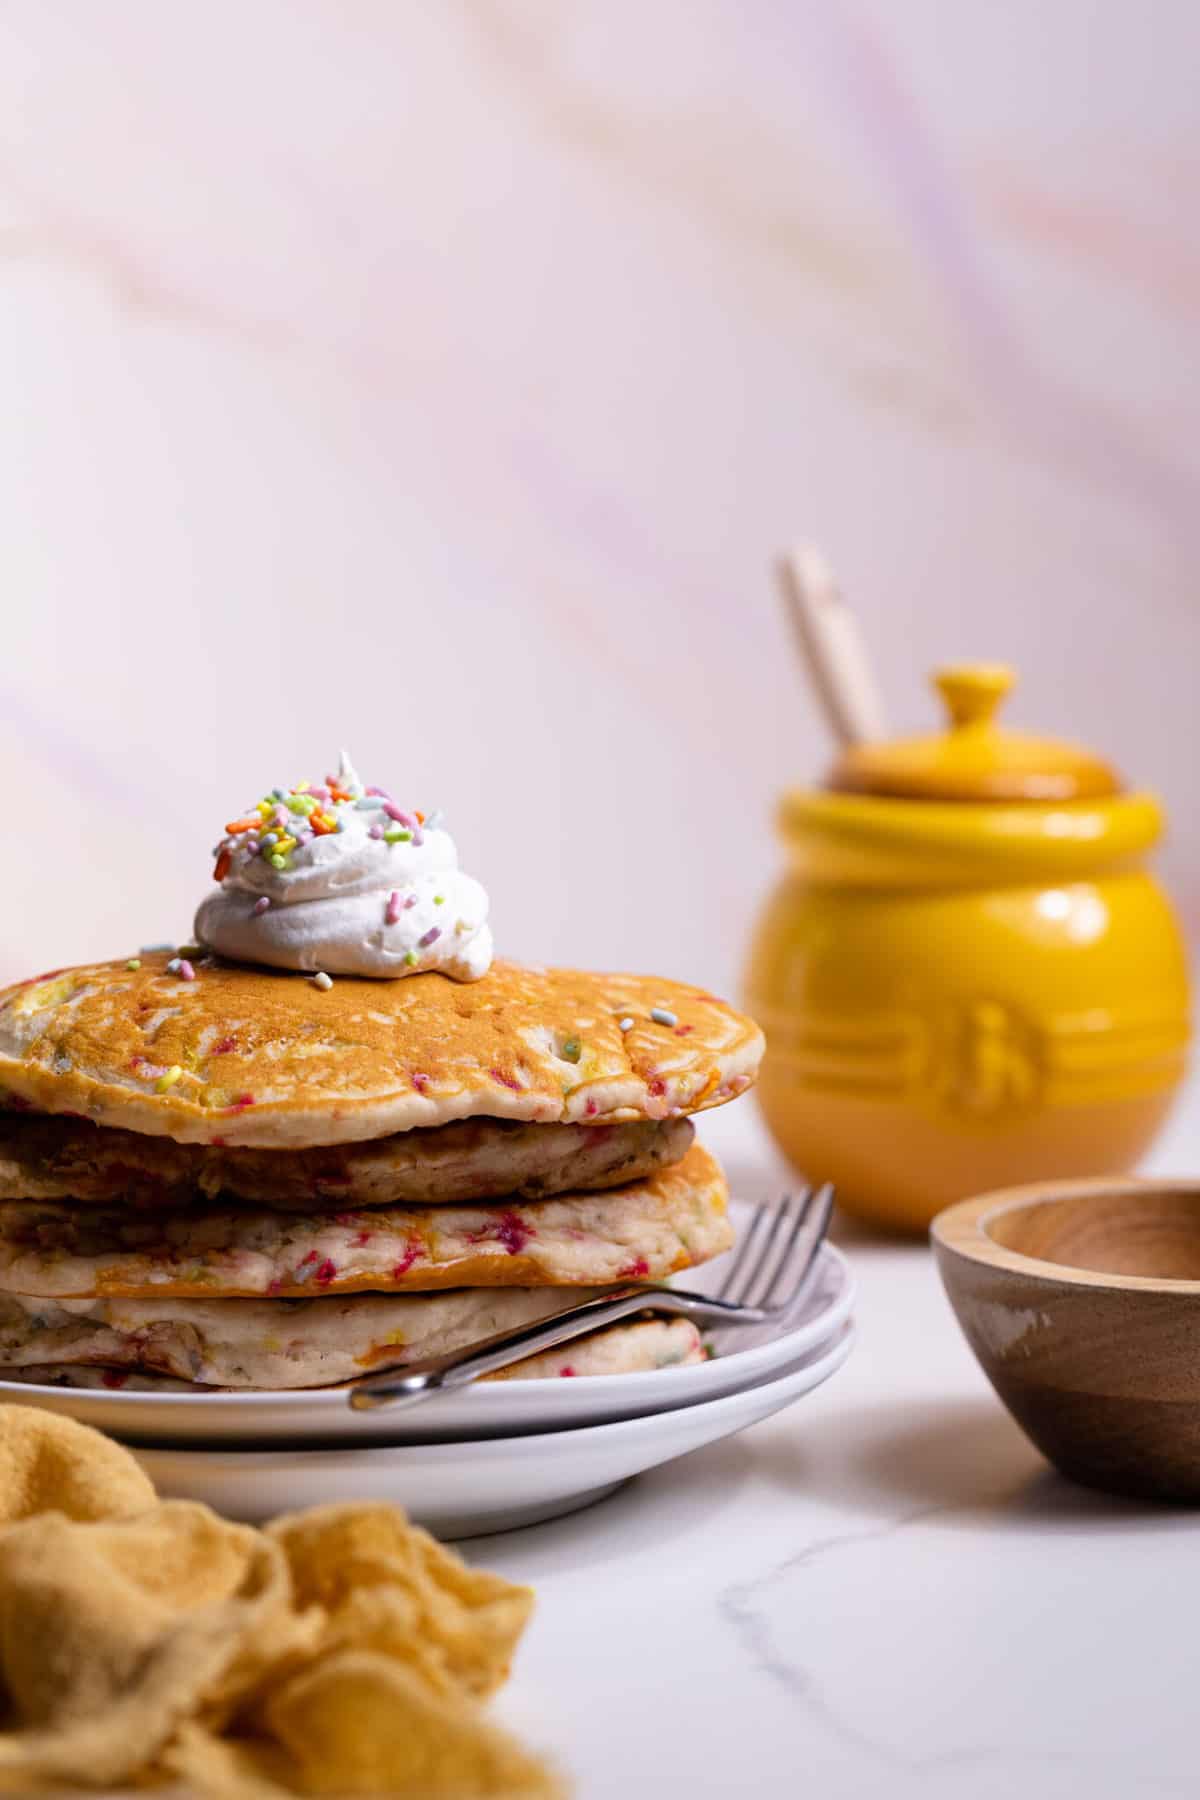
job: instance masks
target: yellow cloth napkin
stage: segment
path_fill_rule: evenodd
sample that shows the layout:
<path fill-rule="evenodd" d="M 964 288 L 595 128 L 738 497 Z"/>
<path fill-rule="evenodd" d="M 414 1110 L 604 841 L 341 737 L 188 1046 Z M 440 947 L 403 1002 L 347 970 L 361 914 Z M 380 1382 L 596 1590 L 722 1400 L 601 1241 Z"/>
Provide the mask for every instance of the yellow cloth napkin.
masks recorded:
<path fill-rule="evenodd" d="M 387 1504 L 337 1504 L 283 1517 L 262 1531 L 225 1521 L 200 1504 L 159 1500 L 129 1452 L 89 1428 L 32 1407 L 0 1405 L 0 1790 L 7 1792 L 183 1781 L 189 1792 L 229 1800 L 273 1800 L 293 1794 L 380 1794 L 408 1800 L 556 1800 L 565 1792 L 557 1775 L 481 1715 L 481 1702 L 502 1683 L 532 1605 L 532 1591 L 468 1566 Z"/>

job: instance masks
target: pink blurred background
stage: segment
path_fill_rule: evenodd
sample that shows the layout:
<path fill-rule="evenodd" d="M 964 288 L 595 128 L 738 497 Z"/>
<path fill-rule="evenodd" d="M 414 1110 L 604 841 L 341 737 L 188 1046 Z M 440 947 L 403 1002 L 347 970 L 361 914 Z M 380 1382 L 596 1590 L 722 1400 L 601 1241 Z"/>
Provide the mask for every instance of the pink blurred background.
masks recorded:
<path fill-rule="evenodd" d="M 765 575 L 772 551 L 797 534 L 821 541 L 862 613 L 897 725 L 931 720 L 923 672 L 951 656 L 1007 657 L 1024 673 L 1012 717 L 1090 740 L 1169 799 L 1175 827 L 1166 867 L 1191 923 L 1200 920 L 1197 802 L 1197 328 L 1200 323 L 1200 12 L 1183 0 L 904 0 L 473 0 L 210 0 L 206 6 L 9 0 L 0 11 L 0 444 L 4 566 L 0 730 L 7 775 L 0 978 L 186 933 L 222 823 L 266 785 L 322 773 L 345 741 L 365 776 L 447 813 L 467 867 L 489 885 L 500 948 L 523 957 L 648 968 L 734 987 L 751 916 L 774 871 L 773 793 L 820 770 L 826 750 Z"/>

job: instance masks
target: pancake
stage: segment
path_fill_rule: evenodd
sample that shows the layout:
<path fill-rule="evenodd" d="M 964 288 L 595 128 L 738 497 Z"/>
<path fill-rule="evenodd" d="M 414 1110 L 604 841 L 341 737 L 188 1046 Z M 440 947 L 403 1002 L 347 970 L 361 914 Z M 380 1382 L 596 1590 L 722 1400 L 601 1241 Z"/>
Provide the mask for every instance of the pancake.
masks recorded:
<path fill-rule="evenodd" d="M 359 1141 L 479 1115 L 535 1122 L 609 1123 L 675 1117 L 723 1103 L 752 1083 L 764 1048 L 762 1033 L 753 1022 L 701 989 L 652 978 L 530 968 L 498 960 L 480 980 L 462 985 L 435 971 L 392 981 L 339 978 L 324 992 L 306 977 L 199 957 L 193 981 L 168 972 L 165 954 L 145 954 L 133 970 L 122 960 L 55 972 L 0 993 L 0 1095 L 45 1113 L 78 1113 L 97 1123 L 189 1143 L 286 1148 Z"/>
<path fill-rule="evenodd" d="M 35 1380 L 61 1366 L 148 1371 L 207 1387 L 293 1389 L 336 1384 L 393 1360 L 411 1362 L 448 1353 L 495 1332 L 517 1328 L 588 1297 L 579 1290 L 502 1289 L 394 1297 L 371 1295 L 298 1301 L 134 1301 L 114 1299 L 55 1302 L 0 1297 L 0 1368 L 9 1364 L 4 1377 Z M 565 1366 L 578 1373 L 612 1373 L 701 1359 L 698 1337 L 689 1321 L 635 1321 L 517 1364 L 509 1375 L 562 1375 Z"/>
<path fill-rule="evenodd" d="M 61 1116 L 0 1112 L 0 1200 L 71 1200 L 79 1203 L 118 1202 L 127 1207 L 183 1208 L 229 1196 L 292 1212 L 405 1203 L 423 1205 L 511 1196 L 534 1198 L 565 1191 L 595 1191 L 639 1179 L 682 1158 L 695 1132 L 687 1118 L 603 1125 L 531 1124 L 482 1118 L 395 1134 L 379 1140 L 287 1151 L 188 1145 Z"/>
<path fill-rule="evenodd" d="M 692 1365 L 706 1361 L 706 1353 L 700 1333 L 692 1321 L 681 1318 L 649 1318 L 621 1324 L 529 1358 L 481 1379 L 495 1380 L 604 1376 L 652 1371 L 670 1367 Z"/>
<path fill-rule="evenodd" d="M 732 1243 L 724 1176 L 713 1155 L 696 1143 L 679 1163 L 620 1189 L 497 1206 L 448 1205 L 434 1209 L 389 1208 L 308 1215 L 251 1209 L 192 1209 L 174 1214 L 20 1201 L 0 1205 L 0 1291 L 4 1293 L 56 1297 L 176 1297 L 303 1296 L 309 1293 L 398 1292 L 457 1287 L 601 1285 L 618 1281 L 660 1279 L 718 1254 Z"/>
<path fill-rule="evenodd" d="M 525 1358 L 510 1367 L 479 1378 L 487 1382 L 511 1380 L 622 1375 L 696 1364 L 707 1360 L 699 1331 L 691 1320 L 650 1318 L 621 1323 L 548 1352 Z M 134 1369 L 52 1363 L 0 1370 L 0 1380 L 76 1389 L 189 1394 L 197 1396 L 233 1389 L 217 1389 L 191 1380 Z"/>

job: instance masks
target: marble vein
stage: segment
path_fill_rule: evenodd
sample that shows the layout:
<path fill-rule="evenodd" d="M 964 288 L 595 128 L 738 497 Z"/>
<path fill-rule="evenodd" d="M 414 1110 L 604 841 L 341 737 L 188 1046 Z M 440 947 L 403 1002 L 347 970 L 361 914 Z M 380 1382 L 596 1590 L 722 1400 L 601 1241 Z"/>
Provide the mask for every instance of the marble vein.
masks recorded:
<path fill-rule="evenodd" d="M 812 1718 L 845 1748 L 867 1752 L 888 1766 L 909 1766 L 886 1745 L 855 1728 L 832 1708 L 812 1671 L 787 1658 L 774 1637 L 771 1621 L 760 1601 L 783 1579 L 832 1555 L 893 1537 L 907 1526 L 924 1521 L 944 1509 L 922 1508 L 872 1527 L 834 1534 L 806 1545 L 759 1575 L 720 1590 L 715 1598 L 718 1614 L 731 1628 L 752 1663 L 792 1697 L 802 1703 Z"/>
<path fill-rule="evenodd" d="M 123 244 L 102 236 L 84 222 L 49 216 L 40 223 L 9 224 L 0 229 L 0 263 L 70 267 L 100 284 L 127 315 L 191 330 L 198 330 L 233 338 L 256 349 L 281 350 L 289 335 L 280 320 L 259 320 L 237 313 L 165 281 Z"/>
<path fill-rule="evenodd" d="M 1044 368 L 1032 352 L 1018 313 L 1011 307 L 981 250 L 972 215 L 951 169 L 935 147 L 929 125 L 905 85 L 891 46 L 846 5 L 827 14 L 839 46 L 843 95 L 849 116 L 876 156 L 879 172 L 902 214 L 911 242 L 923 253 L 926 267 L 962 330 L 979 378 L 985 383 L 993 401 L 1030 446 L 1052 446 L 1085 482 L 1127 500 L 1130 495 L 1161 513 L 1178 537 L 1189 540 L 1195 535 L 1197 484 L 1192 471 L 1139 441 L 1135 427 Z"/>
<path fill-rule="evenodd" d="M 810 1720 L 844 1751 L 869 1757 L 898 1776 L 929 1775 L 986 1766 L 993 1771 L 1011 1766 L 1014 1772 L 1043 1768 L 1079 1769 L 1081 1779 L 1093 1780 L 1093 1774 L 1127 1762 L 1138 1793 L 1183 1797 L 1195 1794 L 1194 1781 L 1147 1771 L 1140 1751 L 1119 1755 L 1108 1748 L 1092 1751 L 1082 1747 L 1024 1747 L 1003 1742 L 966 1744 L 907 1753 L 855 1725 L 832 1704 L 813 1668 L 786 1655 L 777 1641 L 764 1601 L 780 1582 L 827 1559 L 896 1537 L 913 1527 L 965 1515 L 967 1509 L 939 1505 L 919 1508 L 866 1528 L 832 1534 L 805 1545 L 760 1574 L 720 1589 L 714 1599 L 719 1618 L 730 1628 L 750 1663 L 804 1709 Z"/>

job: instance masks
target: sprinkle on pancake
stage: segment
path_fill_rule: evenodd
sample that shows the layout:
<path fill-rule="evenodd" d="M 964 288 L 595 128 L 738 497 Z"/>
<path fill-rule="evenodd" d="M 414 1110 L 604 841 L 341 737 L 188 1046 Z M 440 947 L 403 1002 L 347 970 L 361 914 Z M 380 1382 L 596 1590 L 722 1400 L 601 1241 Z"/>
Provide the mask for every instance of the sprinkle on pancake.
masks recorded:
<path fill-rule="evenodd" d="M 701 989 L 655 978 L 530 968 L 498 960 L 483 978 L 465 987 L 435 972 L 393 982 L 342 977 L 325 993 L 301 976 L 199 958 L 189 982 L 170 972 L 162 952 L 56 972 L 0 993 L 0 1099 L 48 1113 L 75 1112 L 101 1124 L 185 1142 L 284 1148 L 361 1140 L 478 1115 L 543 1122 L 603 1123 L 689 1114 L 730 1100 L 753 1082 L 763 1049 L 762 1033 L 752 1021 Z"/>
<path fill-rule="evenodd" d="M 176 1388 L 199 1394 L 215 1388 L 292 1390 L 338 1384 L 383 1365 L 398 1365 L 451 1352 L 496 1332 L 516 1329 L 592 1295 L 589 1290 L 495 1289 L 406 1296 L 363 1295 L 292 1302 L 95 1300 L 56 1303 L 0 1297 L 0 1379 L 115 1388 Z M 517 1364 L 489 1379 L 623 1373 L 702 1361 L 699 1337 L 689 1320 L 643 1319 L 616 1326 Z"/>
<path fill-rule="evenodd" d="M 390 1208 L 312 1216 L 247 1209 L 143 1214 L 35 1203 L 0 1205 L 0 1292 L 42 1297 L 303 1297 L 312 1293 L 399 1292 L 461 1287 L 602 1285 L 622 1281 L 657 1280 L 715 1256 L 732 1242 L 724 1177 L 714 1157 L 697 1143 L 678 1164 L 620 1189 L 496 1206 L 450 1205 L 428 1210 Z"/>

